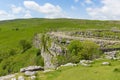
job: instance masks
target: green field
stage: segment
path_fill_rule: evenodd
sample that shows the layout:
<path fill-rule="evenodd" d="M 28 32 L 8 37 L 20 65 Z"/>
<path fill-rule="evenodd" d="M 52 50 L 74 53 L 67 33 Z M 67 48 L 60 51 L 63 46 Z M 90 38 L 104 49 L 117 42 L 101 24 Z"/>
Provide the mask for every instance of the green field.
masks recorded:
<path fill-rule="evenodd" d="M 101 60 L 99 61 L 95 61 L 93 65 L 92 63 L 92 67 L 85 67 L 80 65 L 73 67 L 61 67 L 59 70 L 51 72 L 45 73 L 39 72 L 38 75 L 38 80 L 120 80 L 120 73 L 119 71 L 115 71 L 113 70 L 117 68 L 120 69 L 120 65 L 117 64 L 120 64 L 120 62 L 118 61 L 117 61 Z M 107 61 L 111 63 L 111 66 L 105 66 L 101 65 L 102 62 L 106 61 Z"/>
<path fill-rule="evenodd" d="M 39 19 L 36 18 L 32 19 L 24 19 L 5 21 L 0 21 L 0 75 L 4 75 L 12 73 L 18 72 L 20 68 L 27 66 L 34 65 L 41 65 L 40 62 L 40 56 L 37 55 L 39 51 L 39 50 L 34 48 L 34 46 L 23 53 L 21 53 L 21 48 L 19 44 L 20 40 L 26 40 L 32 43 L 33 39 L 35 34 L 40 33 L 44 33 L 50 31 L 65 31 L 78 30 L 95 29 L 105 29 L 110 30 L 114 28 L 118 30 L 119 28 L 120 30 L 120 22 L 118 21 L 107 21 L 89 20 L 69 19 Z M 94 68 L 95 67 L 89 68 L 82 68 L 86 70 L 87 70 L 86 72 L 82 74 L 78 71 L 77 73 L 76 70 L 80 68 L 80 72 L 82 70 L 81 66 L 77 67 L 68 69 L 65 69 L 65 71 L 59 73 L 59 71 L 55 73 L 52 74 L 56 76 L 57 76 L 56 74 L 60 75 L 62 77 L 56 77 L 59 78 L 54 80 L 66 80 L 69 76 L 71 77 L 71 80 L 73 80 L 72 76 L 70 76 L 72 74 L 76 71 L 75 79 L 81 75 L 84 76 L 86 76 L 86 73 L 88 70 L 88 72 L 95 71 L 93 70 L 98 68 L 96 67 Z M 119 76 L 119 74 L 115 73 L 114 75 L 113 72 L 106 71 L 105 67 L 98 67 L 99 68 L 101 69 L 104 68 L 103 71 L 105 70 L 106 75 L 108 73 L 110 74 L 108 75 L 112 75 L 116 78 L 111 78 L 112 76 L 108 76 L 110 77 L 109 80 L 118 80 L 115 76 Z M 94 79 L 91 78 L 91 80 L 101 80 L 102 78 L 102 77 L 99 79 L 96 78 Z M 108 80 L 109 79 L 104 78 L 106 76 L 103 76 L 103 78 L 104 80 Z M 99 78 L 99 74 L 100 74 L 103 72 L 101 72 L 97 74 Z M 70 73 L 68 74 L 64 77 L 64 73 L 65 75 L 66 73 Z M 81 80 L 87 80 L 80 77 Z M 13 50 L 13 52 L 11 55 L 11 50 Z M 108 69 L 113 69 L 110 67 L 108 67 Z M 91 76 L 95 74 L 93 73 L 91 73 Z M 85 78 L 89 77 L 89 75 L 88 75 Z M 47 75 L 50 76 L 50 74 Z"/>

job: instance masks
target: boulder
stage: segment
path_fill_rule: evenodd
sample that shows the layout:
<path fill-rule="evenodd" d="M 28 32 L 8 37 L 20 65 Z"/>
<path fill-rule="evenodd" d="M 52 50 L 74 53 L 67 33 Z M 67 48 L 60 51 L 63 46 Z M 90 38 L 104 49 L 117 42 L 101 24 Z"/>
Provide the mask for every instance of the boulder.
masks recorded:
<path fill-rule="evenodd" d="M 45 73 L 50 72 L 55 70 L 49 69 L 47 70 L 42 71 Z"/>
<path fill-rule="evenodd" d="M 102 65 L 110 65 L 110 63 L 108 62 L 103 62 Z"/>
<path fill-rule="evenodd" d="M 83 66 L 91 66 L 91 62 L 92 63 L 94 62 L 90 60 L 80 60 L 80 64 Z"/>
<path fill-rule="evenodd" d="M 8 80 L 15 77 L 17 74 L 16 72 L 16 74 L 12 74 L 4 76 L 2 76 L 1 75 L 0 80 Z"/>
<path fill-rule="evenodd" d="M 11 80 L 18 80 L 15 78 L 11 78 Z"/>
<path fill-rule="evenodd" d="M 82 66 L 90 67 L 92 65 L 90 64 L 81 63 Z"/>
<path fill-rule="evenodd" d="M 90 60 L 80 60 L 80 64 L 84 64 L 82 63 L 86 64 L 90 64 L 94 62 Z"/>
<path fill-rule="evenodd" d="M 61 67 L 64 66 L 78 66 L 76 65 L 78 64 L 68 63 L 64 65 L 61 65 Z"/>
<path fill-rule="evenodd" d="M 36 72 L 32 71 L 34 72 L 29 71 L 26 71 L 25 74 L 27 76 L 31 76 L 36 74 Z"/>
<path fill-rule="evenodd" d="M 19 75 L 18 80 L 24 80 L 26 79 L 22 76 L 20 76 Z"/>
<path fill-rule="evenodd" d="M 116 56 L 117 51 L 112 51 L 111 52 L 107 52 L 103 53 L 107 56 L 104 56 L 108 59 L 114 59 Z"/>
<path fill-rule="evenodd" d="M 36 76 L 31 76 L 30 78 L 31 80 L 35 80 L 36 78 Z"/>
<path fill-rule="evenodd" d="M 20 72 L 33 71 L 44 70 L 44 68 L 40 66 L 31 66 L 23 68 L 22 69 L 21 67 Z"/>

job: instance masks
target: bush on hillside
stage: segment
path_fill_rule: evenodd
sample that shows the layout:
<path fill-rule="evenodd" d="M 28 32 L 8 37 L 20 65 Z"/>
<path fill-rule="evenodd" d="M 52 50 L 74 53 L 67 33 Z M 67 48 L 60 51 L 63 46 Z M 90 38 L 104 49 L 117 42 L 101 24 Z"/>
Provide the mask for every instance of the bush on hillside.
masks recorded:
<path fill-rule="evenodd" d="M 114 68 L 114 70 L 112 71 L 116 72 L 120 72 L 120 68 Z"/>
<path fill-rule="evenodd" d="M 12 56 L 16 55 L 18 53 L 18 49 L 12 48 L 13 49 L 9 49 L 5 51 L 0 51 L 0 62 L 5 59 Z"/>
<path fill-rule="evenodd" d="M 25 40 L 20 40 L 20 42 L 19 43 L 22 49 L 22 53 L 31 48 L 32 47 L 31 43 Z"/>
<path fill-rule="evenodd" d="M 67 56 L 58 55 L 57 57 L 58 65 L 61 65 L 67 63 L 68 61 L 66 57 Z"/>
<path fill-rule="evenodd" d="M 41 55 L 40 50 L 33 47 L 31 48 L 23 54 L 13 55 L 15 56 L 9 56 L 9 59 L 7 55 L 7 58 L 4 58 L 4 61 L 3 59 L 1 63 L 0 61 L 0 76 L 5 76 L 3 75 L 11 74 L 19 72 L 20 68 L 22 68 L 33 65 L 44 66 L 44 60 Z M 1 55 L 0 57 L 1 59 Z"/>
<path fill-rule="evenodd" d="M 17 54 L 17 50 L 15 49 L 10 49 L 9 54 L 12 56 L 16 54 Z"/>
<path fill-rule="evenodd" d="M 76 63 L 79 62 L 80 59 L 80 55 L 79 55 L 82 49 L 83 49 L 82 42 L 81 42 L 77 40 L 73 40 L 68 46 L 68 51 L 67 55 L 68 61 Z"/>
<path fill-rule="evenodd" d="M 99 57 L 100 51 L 99 46 L 95 43 L 91 41 L 85 41 L 82 43 L 83 49 L 81 50 L 80 57 L 81 55 L 81 59 L 91 60 L 95 58 Z"/>
<path fill-rule="evenodd" d="M 78 63 L 80 59 L 90 60 L 95 58 L 98 57 L 99 57 L 100 52 L 99 47 L 96 43 L 89 41 L 85 41 L 81 42 L 77 40 L 75 40 L 71 42 L 68 46 L 68 50 L 67 57 L 69 59 L 66 59 L 70 61 L 68 62 L 71 62 Z"/>
<path fill-rule="evenodd" d="M 41 51 L 42 50 L 38 49 L 36 55 L 36 64 L 42 66 L 44 66 L 44 59 L 41 55 Z"/>

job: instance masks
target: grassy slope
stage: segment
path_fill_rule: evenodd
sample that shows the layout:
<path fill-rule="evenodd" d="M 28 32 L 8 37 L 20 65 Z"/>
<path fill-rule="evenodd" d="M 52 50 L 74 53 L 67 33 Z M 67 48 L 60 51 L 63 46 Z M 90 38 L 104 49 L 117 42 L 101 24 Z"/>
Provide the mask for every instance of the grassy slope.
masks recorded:
<path fill-rule="evenodd" d="M 38 33 L 43 32 L 49 30 L 58 30 L 63 29 L 61 30 L 82 29 L 109 29 L 113 27 L 120 27 L 120 22 L 111 22 L 107 21 L 103 22 L 105 21 L 99 22 L 101 21 L 96 21 L 80 20 L 64 19 L 56 19 L 52 20 L 46 19 L 30 19 L 26 20 L 20 20 L 6 21 L 0 22 L 0 35 L 1 33 L 0 37 L 1 41 L 0 39 L 0 49 L 9 48 L 15 46 L 17 46 L 18 41 L 22 39 L 28 39 L 28 40 L 32 39 L 35 33 Z M 18 31 L 12 30 L 16 28 L 20 28 L 19 29 Z"/>
<path fill-rule="evenodd" d="M 94 21 L 86 20 L 68 19 L 51 19 L 53 20 L 47 19 L 28 19 L 26 20 L 20 20 L 2 21 L 0 23 L 0 58 L 2 54 L 3 55 L 6 55 L 7 52 L 9 52 L 9 50 L 14 48 L 18 51 L 16 55 L 7 57 L 4 57 L 3 61 L 0 64 L 0 72 L 4 72 L 0 74 L 3 75 L 7 73 L 16 72 L 20 69 L 19 68 L 30 65 L 40 65 L 35 61 L 39 62 L 39 59 L 37 55 L 36 57 L 37 51 L 37 50 L 33 48 L 29 49 L 29 50 L 22 54 L 18 53 L 20 52 L 19 41 L 24 39 L 32 42 L 32 40 L 35 34 L 37 33 L 41 33 L 53 30 L 71 30 L 88 29 L 112 29 L 110 28 L 115 27 L 120 28 L 120 22 L 118 21 Z M 18 31 L 14 30 L 14 29 L 18 28 L 19 29 Z"/>
<path fill-rule="evenodd" d="M 72 67 L 65 67 L 61 68 L 58 70 L 53 72 L 45 73 L 46 74 L 39 72 L 38 76 L 38 80 L 120 80 L 120 72 L 114 72 L 115 67 L 116 68 L 120 68 L 120 65 L 117 64 L 120 64 L 120 62 L 118 61 L 108 61 L 111 62 L 112 65 L 110 66 L 103 66 L 101 65 L 102 61 L 98 61 L 96 62 L 94 63 L 96 64 L 92 64 L 92 67 L 85 67 L 78 65 L 80 66 Z"/>

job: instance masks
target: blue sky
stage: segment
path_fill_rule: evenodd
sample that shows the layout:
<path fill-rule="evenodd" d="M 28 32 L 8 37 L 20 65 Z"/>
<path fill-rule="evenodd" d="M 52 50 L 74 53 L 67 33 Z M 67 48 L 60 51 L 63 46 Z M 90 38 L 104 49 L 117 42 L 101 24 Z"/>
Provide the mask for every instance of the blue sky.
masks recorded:
<path fill-rule="evenodd" d="M 16 19 L 19 18 L 36 18 L 34 17 L 41 18 L 70 18 L 87 19 L 91 19 L 108 20 L 119 20 L 120 18 L 120 0 L 2 0 L 0 3 L 0 20 Z"/>

